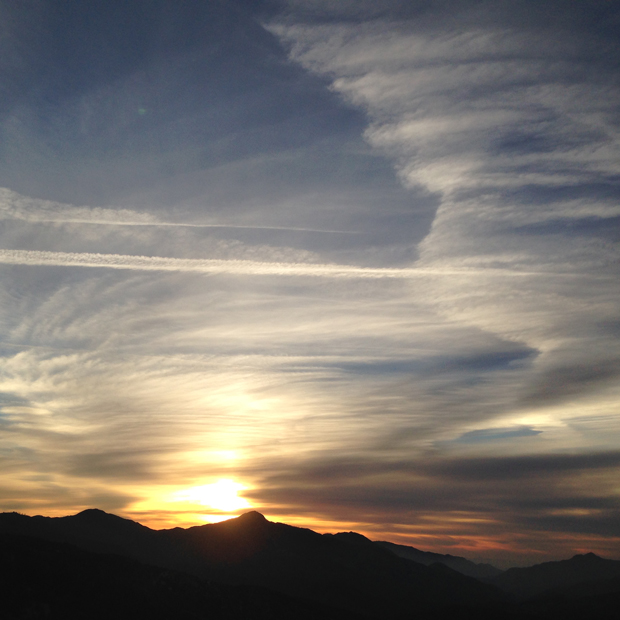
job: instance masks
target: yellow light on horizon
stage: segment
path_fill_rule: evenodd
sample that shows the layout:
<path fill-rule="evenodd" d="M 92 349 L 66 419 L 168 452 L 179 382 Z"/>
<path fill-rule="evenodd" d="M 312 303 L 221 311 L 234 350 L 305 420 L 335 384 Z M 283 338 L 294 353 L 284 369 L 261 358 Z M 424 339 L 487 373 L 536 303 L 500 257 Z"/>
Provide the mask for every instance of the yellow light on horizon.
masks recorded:
<path fill-rule="evenodd" d="M 221 479 L 214 483 L 194 487 L 175 493 L 175 499 L 178 501 L 184 501 L 194 503 L 227 513 L 251 507 L 250 503 L 245 499 L 238 496 L 238 492 L 248 488 L 243 485 L 230 479 Z"/>

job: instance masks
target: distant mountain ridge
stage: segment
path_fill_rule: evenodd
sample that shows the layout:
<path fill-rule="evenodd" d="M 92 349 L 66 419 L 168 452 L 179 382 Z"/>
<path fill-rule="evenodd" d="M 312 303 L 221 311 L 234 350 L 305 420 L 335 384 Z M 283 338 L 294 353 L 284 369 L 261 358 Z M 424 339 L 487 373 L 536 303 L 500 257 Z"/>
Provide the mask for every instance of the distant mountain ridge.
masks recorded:
<path fill-rule="evenodd" d="M 26 517 L 35 521 L 26 527 L 22 515 L 15 513 L 0 513 L 0 532 L 3 527 L 3 519 L 10 523 L 14 519 L 13 528 L 24 533 L 38 532 L 38 534 L 67 542 L 82 543 L 88 548 L 95 551 L 123 553 L 137 547 L 140 541 L 149 537 L 149 532 L 158 532 L 136 522 L 96 509 L 88 509 L 74 515 L 56 519 L 40 516 Z M 334 534 L 323 534 L 348 543 L 366 543 L 384 548 L 397 556 L 427 566 L 437 563 L 443 564 L 462 574 L 479 579 L 491 579 L 503 572 L 489 564 L 477 564 L 462 557 L 422 551 L 413 547 L 396 544 L 384 541 L 373 541 L 356 532 L 341 532 Z M 251 511 L 229 521 L 252 529 L 269 521 L 258 511 Z M 187 528 L 173 528 L 162 532 L 189 532 L 204 531 L 196 528 L 209 528 L 212 524 Z M 94 527 L 97 531 L 97 539 L 93 538 Z M 174 538 L 174 534 L 169 535 Z"/>
<path fill-rule="evenodd" d="M 550 591 L 571 588 L 582 585 L 617 580 L 620 587 L 620 561 L 605 559 L 592 553 L 576 555 L 567 560 L 548 562 L 524 568 L 511 568 L 491 580 L 493 584 L 521 599 L 528 599 Z"/>
<path fill-rule="evenodd" d="M 490 580 L 504 572 L 488 563 L 475 563 L 465 558 L 448 554 L 441 554 L 422 551 L 414 547 L 401 545 L 385 541 L 377 541 L 375 544 L 389 550 L 398 556 L 429 566 L 436 563 L 440 563 L 445 565 L 460 573 L 482 580 Z"/>
<path fill-rule="evenodd" d="M 282 594 L 377 618 L 394 617 L 415 612 L 419 614 L 451 606 L 502 606 L 504 597 L 498 589 L 449 569 L 441 571 L 401 558 L 361 536 L 322 535 L 310 530 L 268 521 L 263 515 L 253 512 L 216 524 L 156 531 L 128 520 L 96 510 L 88 510 L 76 515 L 58 518 L 34 517 L 12 514 L 0 514 L 0 532 L 36 537 L 59 543 L 68 543 L 90 552 L 117 554 L 152 565 L 184 572 L 201 578 L 226 584 L 263 587 Z"/>
<path fill-rule="evenodd" d="M 602 559 L 592 554 L 491 575 L 495 568 L 454 556 L 437 554 L 382 541 L 374 542 L 357 533 L 319 534 L 311 530 L 269 521 L 257 511 L 227 521 L 182 529 L 153 530 L 138 523 L 94 509 L 71 516 L 56 518 L 27 516 L 11 513 L 0 513 L 0 540 L 44 540 L 53 545 L 69 545 L 93 555 L 82 561 L 92 568 L 97 562 L 97 554 L 113 554 L 142 564 L 132 564 L 137 575 L 137 596 L 147 588 L 153 570 L 173 570 L 180 580 L 195 578 L 201 583 L 220 583 L 223 589 L 216 596 L 218 608 L 229 607 L 230 588 L 240 588 L 239 595 L 248 609 L 269 607 L 280 611 L 264 612 L 271 618 L 295 616 L 307 618 L 361 618 L 388 620 L 415 617 L 420 619 L 464 617 L 513 619 L 559 617 L 575 619 L 589 606 L 597 610 L 597 618 L 613 619 L 620 603 L 620 562 Z M 190 593 L 192 609 L 203 609 L 206 603 L 200 586 L 191 581 L 181 587 Z M 74 561 L 78 553 L 64 550 L 58 556 Z M 274 595 L 253 594 L 251 588 L 260 588 Z M 29 553 L 36 553 L 36 543 L 29 543 Z M 211 618 L 229 618 L 223 612 Z M 478 574 L 478 578 L 466 575 L 465 571 Z"/>

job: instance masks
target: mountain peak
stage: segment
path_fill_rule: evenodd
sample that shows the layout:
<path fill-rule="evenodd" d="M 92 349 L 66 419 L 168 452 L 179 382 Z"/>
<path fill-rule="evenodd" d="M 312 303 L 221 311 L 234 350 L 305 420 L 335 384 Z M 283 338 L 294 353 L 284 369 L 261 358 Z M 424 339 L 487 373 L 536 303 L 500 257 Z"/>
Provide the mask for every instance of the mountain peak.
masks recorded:
<path fill-rule="evenodd" d="M 578 554 L 574 555 L 571 559 L 573 561 L 584 561 L 599 560 L 604 559 L 592 552 L 587 552 L 589 553 L 582 554 Z"/>
<path fill-rule="evenodd" d="M 125 521 L 135 523 L 132 521 L 104 511 L 96 508 L 89 508 L 78 513 L 71 518 L 78 519 L 82 521 L 98 523 L 111 522 L 118 522 Z"/>
<path fill-rule="evenodd" d="M 91 508 L 82 511 L 73 516 L 67 517 L 69 522 L 80 523 L 82 527 L 88 527 L 120 529 L 125 531 L 146 530 L 150 529 L 135 521 L 95 508 Z"/>
<path fill-rule="evenodd" d="M 351 531 L 347 532 L 341 532 L 331 535 L 332 536 L 338 539 L 351 544 L 374 544 L 369 539 L 361 534 L 354 532 Z"/>
<path fill-rule="evenodd" d="M 256 511 L 250 511 L 236 518 L 235 521 L 242 523 L 260 523 L 267 522 L 267 519 L 260 512 Z"/>
<path fill-rule="evenodd" d="M 108 513 L 100 509 L 94 508 L 90 508 L 82 511 L 73 516 L 79 517 L 94 518 L 102 518 L 105 516 L 115 516 Z"/>

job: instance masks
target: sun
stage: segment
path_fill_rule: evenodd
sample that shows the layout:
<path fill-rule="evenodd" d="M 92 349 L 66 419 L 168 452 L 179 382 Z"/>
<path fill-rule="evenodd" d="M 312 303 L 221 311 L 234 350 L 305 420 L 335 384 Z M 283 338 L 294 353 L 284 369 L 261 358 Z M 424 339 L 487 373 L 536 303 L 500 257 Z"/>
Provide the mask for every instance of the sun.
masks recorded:
<path fill-rule="evenodd" d="M 178 493 L 178 498 L 187 501 L 200 504 L 222 512 L 231 512 L 251 507 L 248 501 L 243 498 L 238 496 L 238 492 L 244 490 L 245 486 L 230 479 L 221 479 L 214 483 L 190 488 Z"/>

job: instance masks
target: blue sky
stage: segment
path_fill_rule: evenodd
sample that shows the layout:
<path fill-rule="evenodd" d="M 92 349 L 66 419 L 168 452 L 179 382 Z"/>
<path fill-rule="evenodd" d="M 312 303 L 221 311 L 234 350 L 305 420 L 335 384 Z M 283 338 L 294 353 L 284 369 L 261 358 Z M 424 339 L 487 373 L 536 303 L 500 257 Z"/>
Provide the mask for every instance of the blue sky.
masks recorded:
<path fill-rule="evenodd" d="M 158 527 L 215 520 L 253 506 L 272 518 L 328 531 L 355 529 L 377 538 L 509 564 L 556 558 L 586 550 L 620 558 L 620 468 L 618 241 L 620 234 L 620 12 L 613 2 L 397 2 L 299 0 L 264 2 L 30 2 L 2 2 L 0 148 L 0 508 L 34 514 L 67 514 L 93 505 Z M 219 484 L 244 500 L 219 506 L 207 494 Z"/>

